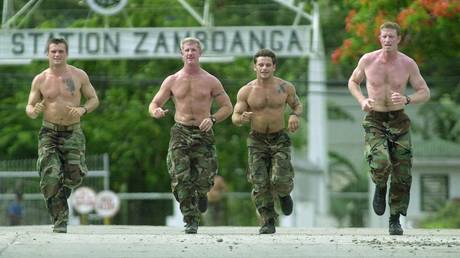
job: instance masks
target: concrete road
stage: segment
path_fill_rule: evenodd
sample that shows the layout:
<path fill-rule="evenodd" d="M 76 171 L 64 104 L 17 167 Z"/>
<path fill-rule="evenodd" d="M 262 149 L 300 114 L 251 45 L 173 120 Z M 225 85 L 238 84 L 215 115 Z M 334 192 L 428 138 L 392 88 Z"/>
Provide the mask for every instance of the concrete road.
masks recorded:
<path fill-rule="evenodd" d="M 333 229 L 277 228 L 277 233 L 273 235 L 257 235 L 257 227 L 200 227 L 197 235 L 185 235 L 182 228 L 147 226 L 69 226 L 67 234 L 57 234 L 51 232 L 51 226 L 21 226 L 17 227 L 0 227 L 0 258 L 55 258 L 79 257 L 90 258 L 105 257 L 109 258 L 170 257 L 246 257 L 250 258 L 309 257 L 450 257 L 460 257 L 460 230 L 430 230 L 412 229 L 406 230 L 404 236 L 389 236 L 386 229 L 353 228 Z"/>

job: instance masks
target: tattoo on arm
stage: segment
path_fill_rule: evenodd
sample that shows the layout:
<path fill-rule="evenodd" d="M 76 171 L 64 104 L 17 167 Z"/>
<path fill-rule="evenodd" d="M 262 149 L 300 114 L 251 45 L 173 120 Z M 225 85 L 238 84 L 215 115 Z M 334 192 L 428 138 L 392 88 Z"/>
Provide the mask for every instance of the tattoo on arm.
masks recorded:
<path fill-rule="evenodd" d="M 285 86 L 286 82 L 281 83 L 278 87 L 278 90 L 277 88 L 278 93 L 285 93 L 286 91 Z"/>
<path fill-rule="evenodd" d="M 71 93 L 73 95 L 74 95 L 75 89 L 76 88 L 74 83 L 72 79 L 70 78 L 66 78 L 65 80 L 64 78 L 64 83 L 65 83 L 68 89 Z"/>
<path fill-rule="evenodd" d="M 293 103 L 294 106 L 297 106 L 300 102 L 299 97 L 296 95 L 295 95 Z"/>

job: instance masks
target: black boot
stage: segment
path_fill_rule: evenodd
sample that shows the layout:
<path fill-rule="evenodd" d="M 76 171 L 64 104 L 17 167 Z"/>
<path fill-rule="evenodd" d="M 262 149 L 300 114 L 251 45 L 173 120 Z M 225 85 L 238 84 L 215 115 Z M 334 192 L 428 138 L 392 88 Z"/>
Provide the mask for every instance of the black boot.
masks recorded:
<path fill-rule="evenodd" d="M 384 214 L 385 213 L 386 203 L 386 195 L 387 189 L 386 184 L 384 187 L 380 187 L 377 185 L 376 184 L 373 200 L 373 208 L 375 213 L 380 216 Z"/>
<path fill-rule="evenodd" d="M 188 234 L 196 234 L 198 229 L 198 224 L 199 224 L 197 220 L 196 219 L 192 219 L 192 220 L 186 223 L 185 228 L 185 233 Z"/>
<path fill-rule="evenodd" d="M 279 196 L 281 209 L 284 215 L 289 215 L 292 213 L 293 209 L 293 201 L 290 195 L 288 195 L 284 197 L 280 197 Z"/>
<path fill-rule="evenodd" d="M 206 195 L 202 196 L 199 196 L 198 199 L 198 210 L 202 213 L 206 212 L 206 211 L 208 207 L 208 200 Z"/>
<path fill-rule="evenodd" d="M 53 228 L 53 232 L 56 233 L 67 233 L 67 222 L 63 221 L 61 222 L 59 222 L 55 223 L 54 227 Z"/>
<path fill-rule="evenodd" d="M 275 233 L 275 220 L 272 218 L 271 218 L 264 222 L 264 223 L 260 229 L 259 230 L 259 234 L 271 234 Z"/>
<path fill-rule="evenodd" d="M 400 215 L 398 214 L 394 215 L 390 215 L 389 224 L 389 234 L 392 235 L 403 235 L 403 230 L 400 224 L 399 219 Z"/>

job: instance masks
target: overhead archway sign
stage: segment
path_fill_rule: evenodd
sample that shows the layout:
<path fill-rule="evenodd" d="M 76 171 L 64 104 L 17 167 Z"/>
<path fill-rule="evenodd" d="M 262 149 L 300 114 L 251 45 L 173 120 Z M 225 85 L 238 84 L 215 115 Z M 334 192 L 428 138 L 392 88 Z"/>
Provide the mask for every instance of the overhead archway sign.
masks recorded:
<path fill-rule="evenodd" d="M 185 37 L 193 36 L 201 40 L 204 46 L 204 56 L 252 56 L 259 48 L 269 48 L 273 50 L 281 57 L 308 56 L 312 54 L 312 31 L 311 26 L 243 26 L 241 27 L 213 27 L 209 28 L 199 27 L 167 28 L 77 28 L 6 30 L 0 32 L 0 59 L 46 59 L 46 44 L 49 38 L 57 37 L 66 39 L 69 44 L 69 56 L 73 59 L 135 59 L 158 58 L 179 58 L 180 41 Z"/>

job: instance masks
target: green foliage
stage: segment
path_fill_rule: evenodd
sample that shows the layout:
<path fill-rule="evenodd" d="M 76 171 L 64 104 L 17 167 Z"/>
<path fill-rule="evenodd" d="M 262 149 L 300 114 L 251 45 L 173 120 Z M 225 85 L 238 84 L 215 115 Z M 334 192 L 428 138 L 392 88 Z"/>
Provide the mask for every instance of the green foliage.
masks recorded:
<path fill-rule="evenodd" d="M 460 202 L 457 200 L 453 200 L 445 205 L 445 206 L 433 215 L 427 218 L 420 221 L 419 226 L 423 228 L 460 228 Z"/>

